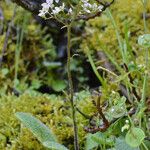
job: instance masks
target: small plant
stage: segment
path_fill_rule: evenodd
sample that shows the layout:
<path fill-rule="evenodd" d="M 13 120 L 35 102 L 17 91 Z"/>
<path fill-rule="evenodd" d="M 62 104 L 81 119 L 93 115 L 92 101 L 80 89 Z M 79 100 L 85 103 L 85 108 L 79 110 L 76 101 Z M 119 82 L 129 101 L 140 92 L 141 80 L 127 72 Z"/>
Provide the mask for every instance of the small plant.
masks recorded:
<path fill-rule="evenodd" d="M 102 12 L 106 10 L 106 8 L 113 4 L 114 0 L 113 0 L 110 2 L 106 2 L 96 1 L 84 0 L 78 1 L 74 4 L 71 5 L 69 2 L 62 2 L 58 0 L 52 1 L 54 0 L 46 0 L 46 2 L 42 4 L 42 8 L 39 12 L 39 16 L 44 17 L 42 18 L 49 19 L 53 18 L 55 19 L 63 25 L 63 29 L 65 26 L 67 29 L 67 39 L 68 37 L 67 46 L 67 56 L 68 54 L 67 63 L 68 80 L 69 84 L 69 91 L 70 93 L 69 98 L 72 110 L 72 114 L 74 131 L 74 142 L 75 150 L 79 150 L 78 137 L 78 130 L 76 120 L 76 110 L 74 102 L 74 90 L 71 71 L 70 65 L 71 61 L 71 30 L 75 22 L 81 20 L 88 20 L 96 17 L 100 15 L 101 15 Z"/>
<path fill-rule="evenodd" d="M 65 96 L 60 96 L 61 102 L 53 96 L 51 101 L 41 94 L 40 101 L 35 98 L 35 102 L 31 101 L 32 97 L 20 97 L 13 102 L 2 97 L 2 112 L 1 120 L 7 120 L 11 123 L 0 122 L 0 126 L 7 126 L 6 131 L 0 130 L 0 140 L 3 139 L 2 146 L 6 144 L 16 146 L 20 148 L 24 137 L 20 139 L 22 135 L 22 126 L 18 126 L 18 122 L 10 117 L 13 112 L 17 112 L 15 116 L 25 125 L 38 140 L 33 142 L 38 146 L 38 141 L 47 149 L 65 150 L 69 149 L 73 149 L 77 150 L 82 149 L 90 150 L 94 149 L 107 150 L 146 150 L 150 149 L 150 118 L 149 114 L 150 110 L 150 97 L 149 86 L 150 86 L 149 69 L 150 65 L 149 60 L 150 36 L 148 27 L 149 17 L 149 9 L 147 12 L 147 7 L 150 7 L 150 1 L 146 0 L 137 0 L 133 1 L 129 0 L 124 1 L 106 0 L 61 0 L 46 0 L 36 8 L 36 13 L 39 8 L 38 19 L 44 21 L 48 22 L 52 20 L 60 25 L 64 29 L 67 39 L 66 43 L 67 57 L 67 69 L 62 68 L 57 72 L 62 73 L 61 79 L 55 74 L 54 70 L 62 66 L 62 63 L 56 62 L 57 58 L 55 48 L 52 43 L 51 37 L 46 33 L 49 29 L 43 29 L 40 36 L 39 32 L 27 34 L 26 29 L 27 27 L 26 22 L 29 18 L 25 16 L 23 20 L 22 28 L 17 28 L 13 31 L 16 35 L 15 40 L 16 45 L 15 54 L 15 64 L 10 74 L 14 73 L 13 82 L 9 81 L 9 85 L 5 84 L 5 89 L 9 89 L 9 86 L 18 91 L 23 87 L 31 94 L 33 89 L 39 89 L 42 84 L 50 84 L 52 89 L 58 92 L 64 90 L 67 86 L 66 80 L 63 76 L 67 73 L 68 77 L 68 93 L 63 91 Z M 81 71 L 91 69 L 95 75 L 95 79 L 92 76 L 90 81 L 97 79 L 99 87 L 78 93 L 74 92 L 79 88 L 75 85 L 75 81 L 72 75 L 78 76 L 73 71 L 78 72 L 79 69 L 77 63 L 73 60 L 78 54 L 73 55 L 73 50 L 79 49 L 87 58 L 88 63 L 92 68 L 82 68 Z M 37 37 L 37 41 L 32 45 L 35 49 L 26 57 L 32 57 L 29 60 L 24 58 L 24 54 L 22 50 L 23 46 L 27 49 L 33 44 L 27 44 L 33 42 Z M 24 79 L 23 83 L 28 83 L 28 86 L 21 83 L 21 73 L 25 74 L 29 64 L 33 72 L 33 76 L 29 75 Z M 0 78 L 4 79 L 8 77 L 11 69 L 9 64 L 9 70 L 6 64 L 1 71 Z M 80 37 L 76 37 L 75 30 L 79 26 L 85 29 L 80 33 Z M 9 112 L 10 118 L 5 117 L 4 107 L 8 108 L 12 107 Z M 21 72 L 24 67 L 20 67 L 19 61 L 24 66 L 26 65 L 24 73 Z M 38 47 L 49 50 L 40 53 Z M 38 59 L 32 59 L 33 56 L 38 54 Z M 31 31 L 35 31 L 35 27 L 30 26 Z M 14 135 L 18 135 L 20 131 L 18 138 L 14 140 Z M 32 62 L 37 64 L 35 68 L 32 66 Z M 35 39 L 30 40 L 33 34 Z M 142 22 L 144 25 L 144 30 L 142 30 Z M 41 120 L 35 118 L 36 114 Z M 54 132 L 54 134 L 49 128 L 49 125 Z M 27 38 L 25 35 L 32 35 Z M 50 49 L 54 50 L 50 54 Z M 30 146 L 33 149 L 35 145 Z M 30 110 L 28 106 L 32 106 Z M 11 128 L 9 124 L 13 124 Z M 27 149 L 30 148 L 27 144 Z M 34 60 L 40 60 L 39 62 Z M 13 99 L 11 96 L 9 99 Z"/>

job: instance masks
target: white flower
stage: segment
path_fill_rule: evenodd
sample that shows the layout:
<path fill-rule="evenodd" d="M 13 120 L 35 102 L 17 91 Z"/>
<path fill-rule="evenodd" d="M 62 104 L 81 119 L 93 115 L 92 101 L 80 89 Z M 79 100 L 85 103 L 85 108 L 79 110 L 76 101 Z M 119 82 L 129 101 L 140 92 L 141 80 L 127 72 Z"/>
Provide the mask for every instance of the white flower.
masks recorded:
<path fill-rule="evenodd" d="M 98 10 L 101 11 L 102 11 L 103 7 L 101 4 L 99 7 L 98 5 Z"/>
<path fill-rule="evenodd" d="M 95 8 L 95 11 L 98 7 L 96 3 L 94 3 L 91 8 L 94 10 Z"/>
<path fill-rule="evenodd" d="M 49 5 L 47 3 L 43 3 L 42 6 L 42 8 L 43 9 L 39 10 L 39 12 L 38 16 L 43 17 L 45 17 L 45 14 L 49 12 Z"/>
<path fill-rule="evenodd" d="M 41 10 L 40 11 L 38 15 L 38 16 L 43 17 L 45 17 L 45 12 Z"/>
<path fill-rule="evenodd" d="M 88 3 L 84 3 L 82 6 L 82 7 L 91 8 L 92 6 L 92 5 Z"/>
<path fill-rule="evenodd" d="M 38 16 L 45 17 L 45 14 L 50 12 L 49 11 L 51 8 L 52 14 L 54 14 L 55 15 L 64 10 L 64 2 L 62 6 L 56 7 L 54 6 L 54 2 L 59 3 L 59 0 L 46 0 L 46 2 L 41 4 L 42 8 L 39 12 Z"/>
<path fill-rule="evenodd" d="M 111 112 L 114 112 L 116 110 L 113 108 L 112 107 Z"/>
<path fill-rule="evenodd" d="M 55 7 L 52 11 L 52 13 L 56 15 L 57 14 L 62 10 L 58 7 Z"/>
<path fill-rule="evenodd" d="M 125 125 L 121 128 L 121 132 L 124 132 L 124 130 L 128 130 L 130 128 L 129 121 L 130 120 L 126 120 L 125 123 Z"/>
<path fill-rule="evenodd" d="M 72 11 L 72 9 L 71 7 L 68 11 L 68 13 L 70 13 L 71 15 Z"/>
<path fill-rule="evenodd" d="M 53 4 L 53 0 L 46 0 L 46 2 L 48 5 L 52 5 Z"/>
<path fill-rule="evenodd" d="M 97 5 L 97 3 L 90 3 L 89 0 L 81 0 L 81 1 L 83 4 L 81 6 L 84 12 L 89 13 L 98 11 L 102 11 L 103 7 L 102 5 Z"/>
<path fill-rule="evenodd" d="M 44 3 L 40 6 L 42 6 L 42 11 L 43 11 L 47 12 L 49 9 L 49 5 L 46 3 Z"/>
<path fill-rule="evenodd" d="M 62 6 L 56 7 L 52 10 L 52 14 L 56 15 L 57 14 L 62 11 L 63 11 L 65 6 L 63 2 Z"/>
<path fill-rule="evenodd" d="M 124 130 L 128 130 L 130 128 L 129 124 L 125 124 L 121 129 L 121 132 L 124 132 Z"/>
<path fill-rule="evenodd" d="M 112 94 L 116 94 L 116 93 L 113 89 Z"/>
<path fill-rule="evenodd" d="M 43 17 L 45 17 L 45 14 L 49 12 L 50 6 L 51 8 L 53 4 L 53 0 L 46 0 L 46 2 L 41 4 L 42 8 L 43 9 L 39 10 L 39 12 L 38 16 Z"/>
<path fill-rule="evenodd" d="M 84 11 L 87 13 L 91 13 L 91 11 L 85 8 L 84 7 Z"/>
<path fill-rule="evenodd" d="M 60 0 L 55 0 L 56 3 L 60 2 L 58 1 Z"/>
<path fill-rule="evenodd" d="M 125 123 L 128 124 L 129 124 L 129 120 L 125 120 Z"/>

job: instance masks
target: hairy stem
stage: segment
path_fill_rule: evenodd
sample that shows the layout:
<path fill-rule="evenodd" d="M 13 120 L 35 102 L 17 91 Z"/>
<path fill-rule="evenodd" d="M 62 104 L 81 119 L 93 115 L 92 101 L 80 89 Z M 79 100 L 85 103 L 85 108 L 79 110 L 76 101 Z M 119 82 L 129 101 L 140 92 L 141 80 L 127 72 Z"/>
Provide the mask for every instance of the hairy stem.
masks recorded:
<path fill-rule="evenodd" d="M 142 96 L 142 105 L 145 105 L 146 96 L 147 82 L 148 78 L 148 74 L 147 69 L 148 69 L 148 65 L 149 61 L 148 63 L 149 52 L 147 48 L 145 50 L 145 65 L 146 69 L 144 79 L 143 85 Z M 145 35 L 148 31 L 146 22 L 146 18 L 147 6 L 147 0 L 143 0 L 143 10 L 144 8 L 143 13 L 143 17 L 144 29 Z"/>
<path fill-rule="evenodd" d="M 78 135 L 78 130 L 76 120 L 76 112 L 74 104 L 73 95 L 74 97 L 74 91 L 72 77 L 70 66 L 71 58 L 71 51 L 70 53 L 71 49 L 71 24 L 67 26 L 67 35 L 68 39 L 67 48 L 67 56 L 68 54 L 67 61 L 67 68 L 68 78 L 69 84 L 70 100 L 72 112 L 73 123 L 74 133 L 74 144 L 75 150 L 79 150 Z"/>

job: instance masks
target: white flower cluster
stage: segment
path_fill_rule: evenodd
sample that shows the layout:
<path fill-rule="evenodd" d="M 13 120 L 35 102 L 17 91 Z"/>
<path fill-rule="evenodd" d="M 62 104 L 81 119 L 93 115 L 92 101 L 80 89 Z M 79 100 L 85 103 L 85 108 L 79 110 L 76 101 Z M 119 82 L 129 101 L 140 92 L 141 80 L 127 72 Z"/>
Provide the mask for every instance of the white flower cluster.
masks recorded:
<path fill-rule="evenodd" d="M 82 4 L 83 5 L 81 5 L 84 12 L 89 13 L 98 11 L 102 11 L 103 7 L 102 5 L 98 5 L 97 3 L 93 3 L 91 4 L 89 0 L 81 0 Z"/>
<path fill-rule="evenodd" d="M 46 14 L 53 15 L 57 15 L 61 12 L 63 12 L 65 8 L 65 4 L 63 2 L 62 5 L 58 7 L 58 3 L 61 1 L 59 0 L 46 0 L 46 2 L 41 5 L 42 7 L 42 9 L 40 10 L 38 15 L 42 17 L 45 17 Z M 80 7 L 81 9 L 79 13 L 79 14 L 86 13 L 91 13 L 99 11 L 102 11 L 103 7 L 102 5 L 98 5 L 97 3 L 92 2 L 89 0 L 80 0 L 80 5 L 81 3 Z M 68 10 L 68 14 L 72 14 L 73 11 L 72 8 L 69 8 Z M 56 4 L 57 6 L 55 6 Z"/>
<path fill-rule="evenodd" d="M 63 11 L 65 6 L 63 2 L 62 6 L 57 7 L 57 6 L 54 5 L 54 1 L 55 3 L 59 3 L 59 0 L 46 0 L 46 2 L 41 5 L 43 7 L 41 8 L 43 9 L 39 10 L 39 14 L 37 14 L 41 17 L 45 17 L 46 14 L 49 14 L 49 10 L 51 10 L 51 14 L 56 15 L 62 11 Z"/>

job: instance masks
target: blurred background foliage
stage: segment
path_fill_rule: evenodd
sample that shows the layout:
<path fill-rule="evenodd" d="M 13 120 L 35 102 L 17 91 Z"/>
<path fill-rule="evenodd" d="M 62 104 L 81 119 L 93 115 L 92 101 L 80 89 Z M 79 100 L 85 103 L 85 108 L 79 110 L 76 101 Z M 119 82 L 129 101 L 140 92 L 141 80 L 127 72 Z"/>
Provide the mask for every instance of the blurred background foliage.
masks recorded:
<path fill-rule="evenodd" d="M 116 79 L 124 82 L 126 79 L 123 81 L 122 75 L 125 75 L 125 72 L 122 70 L 124 63 L 127 64 L 129 71 L 134 80 L 134 84 L 139 93 L 142 93 L 142 89 L 143 77 L 145 69 L 145 54 L 143 48 L 138 46 L 138 36 L 144 34 L 145 30 L 143 26 L 143 7 L 141 1 L 137 0 L 133 1 L 129 0 L 116 0 L 115 4 L 112 7 L 99 17 L 90 20 L 86 22 L 85 29 L 85 33 L 82 37 L 82 42 L 80 45 L 80 49 L 86 53 L 84 54 L 91 53 L 92 57 L 97 67 L 101 66 L 105 66 L 106 61 L 105 58 L 101 58 L 101 53 L 104 53 L 112 64 L 113 65 L 107 68 L 119 75 L 119 79 Z M 115 90 L 119 90 L 118 84 L 112 82 L 112 75 L 108 73 L 109 74 L 104 73 L 104 77 L 107 78 L 108 85 L 106 89 L 109 98 L 109 91 Z M 150 1 L 147 2 L 146 10 L 148 15 L 150 11 Z M 148 32 L 150 32 L 149 27 L 150 29 L 150 19 L 148 18 L 146 19 L 147 24 Z M 148 87 L 150 84 L 150 78 L 148 78 Z M 147 95 L 150 94 L 147 88 Z M 130 88 L 130 85 L 126 86 Z M 124 84 L 129 84 L 128 82 Z"/>
<path fill-rule="evenodd" d="M 66 74 L 66 59 L 61 57 L 66 57 L 66 53 L 64 50 L 64 45 L 66 42 L 66 38 L 64 34 L 64 38 L 60 39 L 62 44 L 57 45 L 57 39 L 53 42 L 52 34 L 57 34 L 57 29 L 49 29 L 46 25 L 41 26 L 40 24 L 44 24 L 44 21 L 39 18 L 33 18 L 32 14 L 21 8 L 16 6 L 9 1 L 4 1 L 6 2 L 1 2 L 1 6 L 2 14 L 1 20 L 2 26 L 0 40 L 0 48 L 3 59 L 1 63 L 1 73 L 0 71 L 1 84 L 4 88 L 1 89 L 1 94 L 12 93 L 12 92 L 17 93 L 29 92 L 33 91 L 45 93 L 58 92 L 63 90 L 67 87 Z M 72 64 L 72 71 L 78 74 L 78 76 L 74 76 L 78 83 L 81 82 L 79 86 L 87 80 L 83 73 L 84 71 L 81 65 L 81 60 L 74 60 Z M 4 43 L 6 42 L 7 47 L 5 48 Z M 63 52 L 58 52 L 59 48 Z"/>
<path fill-rule="evenodd" d="M 2 15 L 1 20 L 2 28 L 0 32 L 0 48 L 3 59 L 1 63 L 1 71 L 0 75 L 2 88 L 1 93 L 7 93 L 17 91 L 15 92 L 21 93 L 34 90 L 45 93 L 59 92 L 63 90 L 67 87 L 66 74 L 66 39 L 65 30 L 62 30 L 60 33 L 54 28 L 50 30 L 44 21 L 19 7 L 17 7 L 9 1 L 5 1 L 1 3 L 1 7 Z M 98 51 L 103 51 L 109 57 L 114 58 L 115 62 L 121 65 L 123 64 L 121 54 L 119 50 L 118 42 L 116 36 L 116 32 L 108 11 L 99 17 L 90 20 L 85 24 L 81 21 L 74 29 L 73 42 L 73 46 L 72 50 L 75 55 L 74 55 L 72 63 L 72 69 L 74 77 L 74 82 L 76 82 L 76 89 L 91 87 L 98 87 L 100 84 L 94 74 L 88 61 L 84 56 L 85 49 L 88 47 L 93 58 L 96 63 L 101 65 L 103 63 L 98 56 Z M 126 0 L 128 1 L 116 1 L 114 5 L 111 8 L 114 20 L 123 43 L 123 48 L 128 60 L 128 64 L 132 70 L 138 66 L 144 66 L 143 50 L 137 45 L 137 36 L 144 33 L 142 15 L 142 5 L 139 0 L 135 1 Z M 11 29 L 8 40 L 6 34 L 7 33 L 11 22 L 12 22 Z M 4 48 L 5 40 L 7 43 L 7 48 Z M 148 19 L 146 24 L 149 24 L 150 20 Z M 150 11 L 149 3 L 148 6 L 148 11 Z M 129 7 L 122 7 L 127 6 Z"/>

